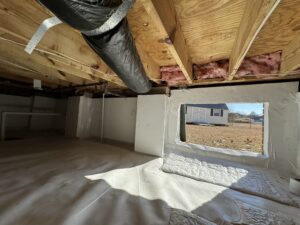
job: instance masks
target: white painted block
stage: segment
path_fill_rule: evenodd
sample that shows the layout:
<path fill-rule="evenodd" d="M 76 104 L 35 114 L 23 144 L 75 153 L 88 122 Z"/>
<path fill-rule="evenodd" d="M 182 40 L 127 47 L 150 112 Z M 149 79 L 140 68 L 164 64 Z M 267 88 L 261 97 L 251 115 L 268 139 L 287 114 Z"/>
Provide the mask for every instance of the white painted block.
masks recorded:
<path fill-rule="evenodd" d="M 166 109 L 167 100 L 167 96 L 163 95 L 142 95 L 138 96 L 137 107 L 137 119 L 136 123 L 135 146 L 135 151 L 152 155 L 159 156 L 163 156 L 165 133 Z"/>

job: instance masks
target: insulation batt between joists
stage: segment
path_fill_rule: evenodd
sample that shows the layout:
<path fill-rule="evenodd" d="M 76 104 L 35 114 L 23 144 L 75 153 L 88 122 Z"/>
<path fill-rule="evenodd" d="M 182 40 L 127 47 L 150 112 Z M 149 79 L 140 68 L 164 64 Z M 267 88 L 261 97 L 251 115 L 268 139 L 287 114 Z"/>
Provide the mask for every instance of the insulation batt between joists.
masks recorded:
<path fill-rule="evenodd" d="M 248 57 L 245 58 L 236 74 L 235 78 L 241 78 L 249 76 L 265 77 L 272 76 L 277 76 L 279 72 L 280 68 L 281 60 L 281 50 L 276 52 Z M 202 80 L 218 78 L 222 78 L 226 79 L 228 75 L 229 60 L 226 59 L 201 65 L 193 64 L 194 75 L 196 80 Z M 162 81 L 166 82 L 171 86 L 176 85 L 180 83 L 184 83 L 186 80 L 182 72 L 178 66 L 164 66 L 166 67 L 161 67 L 160 71 L 162 75 Z"/>

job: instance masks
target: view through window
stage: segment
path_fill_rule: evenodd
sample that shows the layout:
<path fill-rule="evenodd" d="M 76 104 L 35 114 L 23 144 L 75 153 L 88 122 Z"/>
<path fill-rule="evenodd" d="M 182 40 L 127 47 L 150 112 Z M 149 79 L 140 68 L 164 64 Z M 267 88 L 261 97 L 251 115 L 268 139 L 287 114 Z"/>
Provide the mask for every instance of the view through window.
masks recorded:
<path fill-rule="evenodd" d="M 232 150 L 251 151 L 259 153 L 263 153 L 264 119 L 264 103 L 223 103 L 221 104 L 186 104 L 184 108 L 185 118 L 185 134 L 186 142 L 208 146 L 212 147 L 234 149 Z"/>

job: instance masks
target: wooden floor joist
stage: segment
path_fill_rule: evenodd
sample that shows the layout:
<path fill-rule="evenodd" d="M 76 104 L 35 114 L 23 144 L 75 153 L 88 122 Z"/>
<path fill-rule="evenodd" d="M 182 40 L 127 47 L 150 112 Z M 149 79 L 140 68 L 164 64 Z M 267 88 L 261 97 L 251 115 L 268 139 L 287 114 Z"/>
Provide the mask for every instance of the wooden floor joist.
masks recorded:
<path fill-rule="evenodd" d="M 41 80 L 43 82 L 53 83 L 53 84 L 61 86 L 68 86 L 72 84 L 73 83 L 69 82 L 56 78 L 58 77 L 52 76 L 48 76 L 47 74 L 38 72 L 20 65 L 14 64 L 10 62 L 0 59 L 0 76 L 3 74 L 7 74 L 5 75 L 12 74 L 10 75 L 15 74 L 19 77 L 28 78 L 32 80 L 35 79 Z"/>
<path fill-rule="evenodd" d="M 85 80 L 84 84 L 89 81 L 93 82 L 97 82 L 101 79 L 110 81 L 124 87 L 124 83 L 106 67 L 106 72 L 103 72 L 91 67 L 80 63 L 64 56 L 58 54 L 52 51 L 47 50 L 38 48 L 29 56 L 24 50 L 26 45 L 20 42 L 20 39 L 12 41 L 12 39 L 7 39 L 0 36 L 0 44 L 3 51 L 6 47 L 12 49 L 12 51 L 8 50 L 11 56 L 13 58 L 11 54 L 15 54 L 19 56 L 23 59 L 22 63 L 29 63 L 34 62 L 45 66 L 51 68 L 55 71 L 61 71 L 56 75 L 62 74 L 69 74 L 72 76 L 80 78 L 79 80 Z M 64 75 L 62 75 L 60 79 L 65 80 Z M 83 82 L 78 81 L 74 84 L 80 84 Z"/>
<path fill-rule="evenodd" d="M 143 62 L 144 62 L 143 65 L 145 71 L 150 80 L 158 84 L 162 83 L 160 81 L 161 76 L 160 73 L 160 66 L 155 62 L 154 61 L 143 49 L 139 48 L 137 49 L 140 57 Z"/>
<path fill-rule="evenodd" d="M 19 73 L 7 73 L 3 71 L 1 71 L 0 76 L 0 78 L 4 78 L 8 80 L 18 81 L 19 82 L 31 84 L 33 85 L 33 79 L 40 79 L 35 77 L 31 75 L 33 74 L 29 74 L 26 76 L 15 75 Z M 48 81 L 42 80 L 42 87 L 46 86 L 47 87 L 54 88 L 68 86 L 61 83 L 56 83 L 51 80 L 52 81 Z"/>
<path fill-rule="evenodd" d="M 166 85 L 161 78 L 161 67 L 178 65 L 184 76 L 181 81 L 176 81 L 173 86 L 180 85 L 191 86 L 200 82 L 207 83 L 212 82 L 211 77 L 197 80 L 193 76 L 193 65 L 200 65 L 207 64 L 206 70 L 210 70 L 210 64 L 220 60 L 230 60 L 229 71 L 226 82 L 236 82 L 243 79 L 242 76 L 235 76 L 242 63 L 244 58 L 274 52 L 282 51 L 282 60 L 281 71 L 276 74 L 269 74 L 272 80 L 279 76 L 288 76 L 281 79 L 286 79 L 290 76 L 300 76 L 292 71 L 299 67 L 299 35 L 300 13 L 299 0 L 228 0 L 220 1 L 198 0 L 137 0 L 127 15 L 129 27 L 142 62 L 147 75 L 158 86 Z M 14 80 L 26 78 L 30 80 L 39 78 L 43 81 L 62 86 L 86 84 L 105 81 L 117 88 L 122 89 L 127 87 L 120 79 L 89 46 L 82 37 L 79 31 L 73 29 L 66 24 L 61 24 L 50 29 L 43 38 L 32 55 L 25 55 L 24 48 L 42 22 L 53 14 L 35 0 L 12 1 L 0 0 L 0 60 L 10 62 L 9 71 L 5 70 L 5 66 L 0 63 L 0 71 L 7 77 L 14 74 Z M 252 79 L 261 80 L 265 79 L 261 76 Z M 220 79 L 213 82 L 220 83 L 225 82 Z M 170 76 L 177 77 L 170 72 Z"/>
<path fill-rule="evenodd" d="M 142 0 L 142 4 L 143 4 L 146 10 L 152 19 L 153 24 L 154 23 L 161 34 L 161 41 L 165 42 L 169 50 L 173 56 L 175 60 L 181 69 L 183 73 L 186 78 L 188 83 L 193 83 L 193 75 L 192 64 L 190 60 L 189 55 L 184 36 L 182 32 L 181 27 L 176 17 L 175 9 L 172 0 L 163 0 L 165 1 L 157 0 Z"/>
<path fill-rule="evenodd" d="M 34 51 L 30 56 L 24 50 L 22 46 L 15 45 L 11 43 L 4 41 L 0 39 L 0 59 L 4 60 L 5 59 L 19 66 L 28 68 L 40 74 L 44 74 L 50 77 L 55 77 L 60 80 L 77 84 L 83 84 L 87 77 L 82 76 L 78 76 L 78 74 L 69 73 L 69 71 L 64 66 L 38 54 Z M 94 79 L 88 79 L 92 81 Z"/>
<path fill-rule="evenodd" d="M 280 74 L 283 76 L 285 76 L 297 69 L 300 68 L 300 33 L 299 33 L 295 35 L 294 40 L 291 41 L 290 44 L 283 49 L 282 60 L 281 66 L 281 70 Z"/>
<path fill-rule="evenodd" d="M 228 80 L 232 80 L 255 39 L 262 28 L 266 22 L 280 2 L 282 0 L 246 0 L 246 6 L 244 12 L 238 31 L 229 62 Z"/>
<path fill-rule="evenodd" d="M 87 80 L 103 79 L 121 86 L 125 86 L 123 82 L 114 74 L 100 58 L 97 54 L 93 52 L 83 39 L 80 33 L 64 24 L 49 30 L 40 43 L 37 48 L 43 51 L 37 51 L 29 57 L 43 57 L 51 63 L 60 71 L 67 74 L 74 74 L 77 76 Z M 26 0 L 26 5 L 24 2 L 16 1 L 12 2 L 0 1 L 0 8 L 1 30 L 0 37 L 24 46 L 22 48 L 26 45 L 35 31 L 44 19 L 48 18 L 51 16 L 43 7 L 33 0 Z"/>

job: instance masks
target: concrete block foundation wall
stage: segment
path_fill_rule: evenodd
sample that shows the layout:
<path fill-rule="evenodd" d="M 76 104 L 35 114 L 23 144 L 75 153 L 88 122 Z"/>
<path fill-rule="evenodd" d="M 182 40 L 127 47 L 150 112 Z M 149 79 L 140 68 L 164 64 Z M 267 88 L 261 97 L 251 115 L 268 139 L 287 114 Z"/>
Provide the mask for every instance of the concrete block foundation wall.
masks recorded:
<path fill-rule="evenodd" d="M 5 111 L 14 112 L 31 112 L 29 111 L 37 112 L 60 113 L 65 114 L 66 108 L 66 99 L 58 99 L 38 96 L 32 97 L 25 97 L 10 95 L 6 95 L 0 94 L 0 114 Z M 11 115 L 7 117 L 6 126 L 6 131 L 26 130 L 45 131 L 52 130 L 63 131 L 65 126 L 65 117 L 56 117 L 36 116 L 32 116 L 29 121 L 29 116 L 17 116 Z M 1 126 L 1 120 L 0 123 Z"/>

